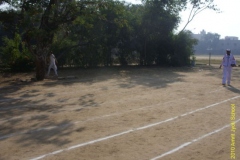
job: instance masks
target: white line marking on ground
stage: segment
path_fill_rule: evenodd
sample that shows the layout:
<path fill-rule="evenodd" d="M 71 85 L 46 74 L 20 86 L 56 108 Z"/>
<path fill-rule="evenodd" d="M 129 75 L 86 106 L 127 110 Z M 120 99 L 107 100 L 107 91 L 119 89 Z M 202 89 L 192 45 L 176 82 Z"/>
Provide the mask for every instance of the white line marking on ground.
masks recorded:
<path fill-rule="evenodd" d="M 164 123 L 172 121 L 180 117 L 183 117 L 188 115 L 208 108 L 213 107 L 226 102 L 232 100 L 239 98 L 240 98 L 240 96 L 235 96 L 235 97 L 219 102 L 202 108 L 200 109 L 195 110 L 190 112 L 188 112 L 179 116 L 177 116 L 170 118 L 166 120 L 151 124 L 137 128 L 133 129 L 135 128 L 126 131 L 115 134 L 105 137 L 94 140 L 87 142 L 72 146 L 65 149 L 59 150 L 43 155 L 42 155 L 38 157 L 30 159 L 32 160 L 38 160 L 48 156 L 53 155 L 66 151 L 77 148 L 92 144 L 99 142 L 116 137 L 127 134 L 132 132 L 141 130 L 156 126 L 161 124 Z"/>
<path fill-rule="evenodd" d="M 187 146 L 191 144 L 207 137 L 216 133 L 217 133 L 230 126 L 230 124 L 228 124 L 221 128 L 213 131 L 213 132 L 208 133 L 202 136 L 192 140 L 193 141 L 187 142 L 171 150 L 160 155 L 156 157 L 151 159 L 152 160 L 156 160 L 164 157 L 180 150 L 181 149 L 182 149 Z M 236 122 L 235 120 L 235 123 L 238 123 L 240 120 L 239 118 Z"/>

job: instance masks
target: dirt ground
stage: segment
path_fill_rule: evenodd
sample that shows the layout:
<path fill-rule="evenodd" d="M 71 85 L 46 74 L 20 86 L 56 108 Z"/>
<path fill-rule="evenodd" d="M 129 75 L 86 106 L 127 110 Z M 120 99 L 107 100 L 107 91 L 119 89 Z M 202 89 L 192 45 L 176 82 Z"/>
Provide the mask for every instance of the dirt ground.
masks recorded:
<path fill-rule="evenodd" d="M 233 69 L 231 86 L 221 86 L 222 70 L 218 69 L 218 65 L 209 66 L 201 65 L 192 68 L 129 67 L 114 67 L 110 68 L 60 70 L 58 75 L 66 79 L 47 79 L 41 82 L 31 82 L 29 78 L 33 77 L 33 73 L 21 74 L 7 74 L 1 75 L 0 88 L 0 160 L 24 160 L 28 159 L 61 160 L 152 160 L 158 159 L 167 160 L 230 160 L 231 140 L 231 134 L 236 137 L 240 137 L 240 121 L 240 66 Z M 240 138 L 232 139 L 235 144 L 235 159 L 240 159 Z M 233 133 L 231 124 L 231 111 L 235 117 L 237 130 Z M 76 76 L 76 78 L 65 78 L 68 76 Z M 236 110 L 231 110 L 234 105 Z"/>

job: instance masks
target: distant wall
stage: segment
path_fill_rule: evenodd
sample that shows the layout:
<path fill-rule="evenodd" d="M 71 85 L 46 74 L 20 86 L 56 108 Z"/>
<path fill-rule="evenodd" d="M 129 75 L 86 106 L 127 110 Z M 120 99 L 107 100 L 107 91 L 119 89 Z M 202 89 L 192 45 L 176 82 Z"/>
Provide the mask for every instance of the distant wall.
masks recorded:
<path fill-rule="evenodd" d="M 221 55 L 226 53 L 226 49 L 231 49 L 231 50 L 234 55 L 240 55 L 240 40 L 238 40 L 238 37 L 228 36 L 225 37 L 225 39 L 215 39 L 214 41 L 210 41 L 209 43 L 209 39 L 204 39 L 202 35 L 200 34 L 193 34 L 193 36 L 192 37 L 198 40 L 198 44 L 194 47 L 196 56 L 197 55 L 201 55 L 208 54 L 211 52 L 211 54 L 216 55 Z"/>

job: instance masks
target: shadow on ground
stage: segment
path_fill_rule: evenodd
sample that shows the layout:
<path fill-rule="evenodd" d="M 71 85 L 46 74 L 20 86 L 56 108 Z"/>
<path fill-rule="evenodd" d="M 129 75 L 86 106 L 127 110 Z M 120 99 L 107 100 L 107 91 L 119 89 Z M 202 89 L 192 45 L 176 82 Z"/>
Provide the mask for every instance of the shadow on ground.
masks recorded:
<path fill-rule="evenodd" d="M 45 94 L 40 89 L 36 89 L 37 86 L 41 86 L 45 84 L 45 82 L 38 82 L 26 81 L 23 74 L 21 78 L 16 78 L 21 74 L 4 77 L 3 75 L 0 84 L 0 143 L 13 137 L 14 137 L 14 141 L 21 146 L 31 146 L 31 144 L 50 144 L 60 146 L 70 143 L 67 137 L 70 134 L 75 131 L 74 125 L 71 120 L 64 119 L 57 121 L 53 121 L 50 116 L 60 111 L 65 108 L 65 103 L 69 99 L 58 99 L 59 103 L 55 105 L 54 104 L 50 105 L 48 102 L 49 97 L 56 97 L 57 95 L 53 92 L 51 90 Z M 86 97 L 94 97 L 88 94 L 84 96 L 80 96 L 80 104 L 87 106 L 95 104 L 94 100 L 86 101 Z M 77 132 L 82 132 L 86 128 L 79 128 Z M 78 111 L 82 111 L 79 108 Z M 37 99 L 36 97 L 41 97 Z"/>
<path fill-rule="evenodd" d="M 238 81 L 239 83 L 240 77 L 240 67 L 235 67 L 232 69 L 231 84 L 230 86 L 226 86 L 226 89 L 230 91 L 235 93 L 240 94 L 240 87 Z M 209 71 L 210 72 L 205 74 L 206 77 L 209 76 L 217 77 L 219 80 L 220 81 L 216 83 L 220 83 L 218 84 L 221 85 L 223 72 L 222 69 L 219 68 L 219 65 L 212 65 L 214 66 L 209 66 L 201 67 L 205 70 Z"/>
<path fill-rule="evenodd" d="M 64 85 L 64 86 L 71 85 L 78 83 L 86 84 L 87 85 L 91 85 L 97 82 L 106 81 L 112 79 L 117 79 L 120 81 L 118 85 L 121 88 L 131 88 L 138 85 L 149 87 L 158 88 L 166 87 L 170 83 L 178 82 L 183 81 L 181 77 L 183 77 L 177 72 L 192 72 L 191 68 L 187 67 L 180 68 L 174 67 L 167 68 L 152 66 L 145 67 L 137 66 L 117 67 L 111 67 L 107 68 L 105 67 L 92 69 L 82 70 L 77 70 L 74 72 L 67 72 L 67 71 L 60 73 L 62 77 L 72 76 L 76 76 L 78 78 L 69 79 L 65 79 L 54 81 L 45 82 L 43 85 L 46 86 L 52 86 L 52 87 Z M 107 90 L 108 85 L 102 89 Z"/>
<path fill-rule="evenodd" d="M 237 88 L 232 85 L 228 86 L 230 87 L 227 87 L 228 90 L 235 93 L 240 94 L 240 89 Z"/>
<path fill-rule="evenodd" d="M 50 105 L 47 103 L 49 97 L 57 97 L 56 93 L 50 90 L 51 88 L 72 86 L 78 84 L 88 85 L 90 87 L 95 83 L 104 82 L 110 80 L 115 80 L 111 82 L 116 88 L 126 89 L 127 90 L 134 87 L 139 86 L 149 87 L 155 89 L 165 89 L 169 84 L 177 82 L 183 82 L 184 75 L 180 72 L 193 72 L 192 68 L 172 68 L 150 67 L 144 67 L 130 66 L 128 67 L 120 67 L 100 68 L 81 70 L 72 70 L 60 71 L 59 74 L 64 77 L 69 76 L 74 76 L 78 77 L 73 79 L 53 80 L 48 80 L 40 82 L 19 82 L 9 81 L 11 82 L 4 81 L 1 83 L 0 94 L 0 122 L 1 126 L 0 131 L 0 142 L 17 135 L 16 142 L 24 146 L 29 146 L 32 144 L 51 144 L 59 146 L 70 143 L 67 137 L 69 135 L 74 131 L 72 122 L 63 118 L 60 122 L 51 121 L 50 114 L 41 114 L 44 113 L 51 113 L 53 114 L 58 112 L 65 107 L 68 102 L 68 98 L 59 99 L 60 104 L 54 105 Z M 80 111 L 85 107 L 96 107 L 100 105 L 94 99 L 95 94 L 93 89 L 92 93 L 87 93 L 78 97 L 78 102 L 72 105 L 81 106 L 74 111 Z M 27 120 L 31 122 L 31 126 L 24 127 L 23 123 L 29 123 L 22 116 L 26 114 L 30 114 L 34 112 L 40 114 L 32 116 Z M 31 86 L 41 86 L 49 89 L 49 92 L 46 92 L 43 96 L 40 89 L 36 89 Z M 106 86 L 99 88 L 103 95 L 105 91 L 111 89 L 109 86 Z M 86 128 L 79 128 L 77 132 L 81 133 Z M 37 99 L 34 98 L 40 96 L 41 98 Z M 55 129 L 51 129 L 52 126 L 54 128 L 55 125 Z"/>

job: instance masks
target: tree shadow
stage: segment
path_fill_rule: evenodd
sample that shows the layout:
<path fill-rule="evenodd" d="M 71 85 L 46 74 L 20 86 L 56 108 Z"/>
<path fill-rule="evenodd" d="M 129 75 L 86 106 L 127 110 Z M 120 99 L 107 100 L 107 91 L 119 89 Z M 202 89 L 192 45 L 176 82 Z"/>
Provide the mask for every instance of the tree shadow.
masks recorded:
<path fill-rule="evenodd" d="M 79 99 L 79 105 L 85 107 L 95 107 L 99 106 L 98 103 L 97 104 L 94 100 L 94 94 L 88 94 L 81 96 Z"/>
<path fill-rule="evenodd" d="M 117 93 L 119 89 L 127 90 L 139 86 L 147 87 L 155 89 L 160 89 L 168 87 L 169 84 L 177 82 L 184 82 L 184 75 L 180 72 L 192 72 L 192 69 L 186 67 L 182 68 L 166 68 L 154 66 L 150 67 L 129 66 L 127 67 L 120 67 L 100 68 L 85 70 L 75 70 L 72 72 L 67 71 L 62 73 L 64 77 L 73 74 L 79 78 L 70 79 L 52 80 L 48 80 L 41 82 L 9 82 L 9 86 L 0 88 L 0 126 L 1 124 L 0 133 L 0 141 L 16 136 L 15 141 L 22 146 L 30 146 L 33 144 L 52 144 L 57 146 L 61 146 L 66 144 L 71 143 L 67 137 L 74 131 L 81 133 L 86 128 L 78 128 L 76 131 L 73 121 L 62 118 L 60 122 L 51 121 L 51 115 L 61 112 L 64 112 L 66 105 L 70 108 L 72 105 L 77 107 L 72 109 L 79 112 L 87 108 L 100 107 L 99 103 L 95 101 L 95 90 L 99 90 L 103 95 L 105 91 L 112 89 Z M 111 86 L 103 86 L 99 88 L 95 88 L 87 93 L 82 94 L 81 96 L 77 97 L 77 101 L 71 103 L 69 97 L 57 98 L 58 94 L 52 91 L 51 88 L 55 88 L 63 86 L 71 86 L 75 84 L 82 84 L 90 87 L 96 83 L 109 81 L 107 80 L 112 80 Z M 40 89 L 26 89 L 27 85 L 32 85 L 44 87 L 47 87 L 51 91 L 43 93 Z M 56 104 L 48 104 L 48 98 L 55 98 L 58 103 Z M 22 116 L 33 113 L 36 115 L 30 117 L 27 122 Z M 16 93 L 17 91 L 19 95 L 15 98 L 9 98 L 11 95 Z M 11 116 L 20 116 L 12 120 Z M 18 124 L 28 123 L 31 125 L 20 125 Z M 33 99 L 37 96 L 43 96 L 38 99 Z M 20 90 L 25 86 L 25 90 Z"/>
<path fill-rule="evenodd" d="M 124 89 L 129 89 L 139 85 L 147 87 L 160 88 L 166 87 L 167 85 L 171 83 L 183 81 L 182 76 L 184 75 L 180 75 L 179 72 L 192 72 L 191 67 L 171 67 L 145 66 L 123 66 L 125 67 L 118 66 L 106 67 L 92 69 L 80 70 L 76 70 L 70 73 L 78 78 L 70 79 L 64 79 L 49 81 L 44 83 L 43 86 L 51 87 L 62 86 L 70 86 L 74 84 L 82 84 L 91 86 L 97 82 L 103 82 L 112 79 L 119 80 L 118 84 L 114 84 L 117 86 Z M 61 72 L 62 76 L 65 77 L 69 75 L 67 72 Z M 102 91 L 106 91 L 110 88 L 107 86 L 101 88 Z M 87 73 L 89 70 L 90 74 Z"/>
<path fill-rule="evenodd" d="M 33 144 L 51 144 L 57 146 L 61 146 L 72 142 L 68 139 L 68 137 L 71 133 L 75 131 L 74 126 L 74 124 L 70 122 L 72 121 L 63 120 L 62 122 L 56 123 L 49 123 L 49 122 L 38 127 L 38 129 L 29 130 L 25 133 L 21 135 L 19 135 L 16 141 L 18 143 L 22 145 L 20 146 L 30 146 Z M 80 132 L 81 132 L 85 130 L 85 129 L 83 126 L 81 129 L 77 129 L 79 133 Z"/>
<path fill-rule="evenodd" d="M 51 120 L 51 115 L 53 115 L 57 112 L 61 112 L 60 109 L 63 109 L 68 99 L 58 99 L 58 105 L 48 103 L 48 97 L 57 97 L 57 94 L 51 91 L 44 94 L 40 89 L 36 89 L 26 88 L 33 86 L 42 86 L 43 82 L 29 82 L 16 80 L 11 80 L 11 77 L 7 80 L 1 82 L 0 89 L 0 141 L 4 141 L 9 138 L 14 137 L 13 141 L 21 146 L 30 146 L 33 144 L 50 144 L 54 145 L 59 146 L 70 143 L 68 139 L 68 135 L 74 132 L 74 124 L 71 120 L 67 120 L 63 118 L 59 121 L 55 122 Z M 90 101 L 84 101 L 84 97 L 82 97 L 81 103 L 87 103 L 91 106 Z M 77 132 L 81 132 L 85 130 L 85 128 L 78 128 Z M 36 96 L 42 96 L 36 100 L 35 98 Z M 91 104 L 96 103 L 92 99 Z M 86 95 L 86 99 L 87 97 L 90 95 Z M 27 116 L 30 117 L 23 118 Z"/>
<path fill-rule="evenodd" d="M 191 69 L 187 67 L 179 68 L 178 67 L 174 68 L 175 67 L 166 68 L 154 66 L 150 67 L 139 67 L 127 68 L 123 68 L 119 71 L 119 75 L 123 78 L 125 78 L 125 81 L 120 82 L 119 87 L 127 89 L 132 88 L 136 86 L 141 86 L 153 88 L 155 89 L 159 89 L 167 87 L 169 84 L 177 82 L 181 82 L 185 81 L 183 79 L 184 75 L 178 74 L 181 72 L 192 72 L 192 70 Z"/>
<path fill-rule="evenodd" d="M 10 138 L 15 137 L 14 139 L 15 143 L 16 143 L 23 147 L 30 146 L 34 144 L 50 144 L 58 146 L 61 146 L 72 142 L 68 140 L 68 136 L 74 132 L 75 132 L 75 123 L 70 120 L 66 120 L 63 118 L 60 122 L 56 122 L 52 121 L 51 116 L 47 115 L 34 115 L 36 116 L 32 116 L 27 120 L 21 117 L 16 119 L 8 120 L 2 123 L 0 120 L 1 125 L 0 132 L 0 141 L 3 141 Z M 78 127 L 77 132 L 80 132 L 79 133 L 85 130 L 85 128 L 84 128 L 79 129 Z M 24 125 L 24 123 L 28 124 L 28 121 L 30 125 Z"/>

